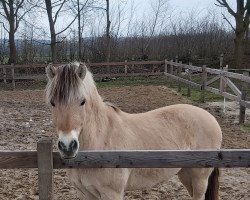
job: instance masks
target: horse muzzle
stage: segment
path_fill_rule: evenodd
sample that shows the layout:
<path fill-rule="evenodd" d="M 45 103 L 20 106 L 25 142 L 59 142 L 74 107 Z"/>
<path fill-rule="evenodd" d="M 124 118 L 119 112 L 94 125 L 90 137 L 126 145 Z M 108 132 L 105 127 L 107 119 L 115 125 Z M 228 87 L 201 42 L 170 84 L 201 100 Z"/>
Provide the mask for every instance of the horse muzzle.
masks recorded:
<path fill-rule="evenodd" d="M 63 141 L 59 140 L 58 143 L 58 147 L 61 157 L 65 159 L 68 159 L 76 157 L 79 147 L 79 144 L 77 140 L 73 139 L 69 144 L 65 144 Z"/>

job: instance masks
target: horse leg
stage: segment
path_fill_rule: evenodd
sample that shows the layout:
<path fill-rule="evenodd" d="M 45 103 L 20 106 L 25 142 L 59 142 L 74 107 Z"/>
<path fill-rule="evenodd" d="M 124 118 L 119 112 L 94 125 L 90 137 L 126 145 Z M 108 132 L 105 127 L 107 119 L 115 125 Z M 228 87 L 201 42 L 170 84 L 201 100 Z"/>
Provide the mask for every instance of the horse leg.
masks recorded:
<path fill-rule="evenodd" d="M 213 169 L 205 168 L 199 168 L 201 169 L 196 168 L 194 169 L 190 169 L 192 170 L 190 175 L 191 175 L 192 184 L 193 194 L 193 200 L 205 200 L 205 194 L 207 190 L 208 182 L 209 177 Z"/>
<path fill-rule="evenodd" d="M 109 188 L 102 188 L 101 191 L 99 191 L 101 195 L 101 198 L 98 200 L 123 200 L 124 194 L 124 192 L 118 192 L 113 190 Z"/>
<path fill-rule="evenodd" d="M 181 169 L 178 173 L 178 177 L 181 182 L 186 188 L 190 196 L 192 197 L 193 195 L 192 180 L 190 175 L 191 173 L 190 169 L 189 169 L 185 168 L 187 169 Z"/>
<path fill-rule="evenodd" d="M 84 192 L 81 190 L 77 190 L 77 194 L 80 200 L 98 200 L 96 197 L 89 192 L 85 191 Z"/>
<path fill-rule="evenodd" d="M 86 189 L 83 187 L 79 188 L 76 184 L 75 187 L 77 191 L 77 194 L 80 200 L 98 200 L 98 198 L 97 198 L 91 193 Z"/>

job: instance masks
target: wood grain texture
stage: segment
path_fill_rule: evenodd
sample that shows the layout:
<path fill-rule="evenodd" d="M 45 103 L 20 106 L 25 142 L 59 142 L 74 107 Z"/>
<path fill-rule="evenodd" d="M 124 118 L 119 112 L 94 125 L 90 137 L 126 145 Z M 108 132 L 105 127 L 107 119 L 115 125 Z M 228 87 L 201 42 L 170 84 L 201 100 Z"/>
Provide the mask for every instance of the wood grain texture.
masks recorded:
<path fill-rule="evenodd" d="M 38 168 L 39 196 L 39 200 L 52 200 L 53 198 L 53 167 L 52 140 L 50 139 L 42 139 L 44 140 L 40 140 L 37 144 L 37 152 Z"/>
<path fill-rule="evenodd" d="M 225 149 L 223 150 L 191 150 L 187 151 L 183 150 L 141 150 L 119 151 L 81 151 L 76 158 L 68 160 L 62 160 L 58 152 L 53 152 L 53 169 L 64 168 L 139 168 L 168 168 L 191 167 L 220 167 L 224 168 L 233 167 L 250 167 L 250 149 Z M 38 168 L 37 160 L 35 151 L 28 151 L 26 152 L 0 152 L 0 169 L 32 168 Z M 47 156 L 44 160 L 48 160 Z"/>
<path fill-rule="evenodd" d="M 151 151 L 144 150 L 145 151 L 90 151 L 80 152 L 76 158 L 69 160 L 63 160 L 62 162 L 65 167 L 88 168 L 174 168 L 193 167 L 197 168 L 210 167 L 250 167 L 250 150 L 222 150 L 218 151 L 214 150 L 208 151 L 204 150 L 188 151 L 177 151 L 173 150 L 169 151 L 163 151 L 159 150 Z"/>
<path fill-rule="evenodd" d="M 8 169 L 27 168 L 36 168 L 38 167 L 37 162 L 37 151 L 0 151 L 0 169 Z"/>

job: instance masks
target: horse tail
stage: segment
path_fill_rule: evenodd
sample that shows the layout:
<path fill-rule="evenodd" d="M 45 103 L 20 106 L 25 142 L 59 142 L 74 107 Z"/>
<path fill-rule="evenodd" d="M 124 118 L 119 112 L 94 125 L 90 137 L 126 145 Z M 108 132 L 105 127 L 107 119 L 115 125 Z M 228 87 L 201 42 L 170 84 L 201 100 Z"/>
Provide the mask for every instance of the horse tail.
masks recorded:
<path fill-rule="evenodd" d="M 207 189 L 205 195 L 205 200 L 218 200 L 219 198 L 219 179 L 218 181 L 219 177 L 219 170 L 218 168 L 214 168 L 208 180 L 208 184 Z"/>

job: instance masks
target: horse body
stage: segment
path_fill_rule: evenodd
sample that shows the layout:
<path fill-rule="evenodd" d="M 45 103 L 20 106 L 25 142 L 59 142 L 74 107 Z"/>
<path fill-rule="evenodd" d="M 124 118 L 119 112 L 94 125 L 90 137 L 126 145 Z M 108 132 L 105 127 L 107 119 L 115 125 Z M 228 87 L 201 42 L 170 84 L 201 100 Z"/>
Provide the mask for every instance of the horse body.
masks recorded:
<path fill-rule="evenodd" d="M 186 104 L 182 104 L 169 106 L 144 113 L 134 114 L 126 113 L 115 107 L 104 102 L 98 93 L 90 73 L 85 66 L 73 65 L 69 66 L 64 66 L 58 69 L 50 67 L 46 70 L 50 80 L 47 87 L 47 102 L 51 101 L 57 105 L 53 110 L 53 120 L 59 134 L 59 149 L 64 157 L 66 155 L 76 156 L 78 150 L 164 150 L 216 149 L 220 149 L 222 138 L 221 129 L 214 117 L 206 111 L 200 108 Z M 151 187 L 158 183 L 170 179 L 173 175 L 178 174 L 180 180 L 184 185 L 194 200 L 204 200 L 208 183 L 208 179 L 213 169 L 175 169 L 73 169 L 69 170 L 69 177 L 78 190 L 81 199 L 96 200 L 122 200 L 126 190 L 143 189 Z M 65 86 L 60 86 L 60 90 L 56 90 L 56 86 L 62 77 L 67 80 L 60 84 L 70 83 L 69 78 L 63 74 L 71 70 L 75 70 L 70 74 L 77 77 L 75 83 L 79 82 L 79 87 L 73 83 L 71 87 Z M 60 95 L 65 99 L 65 94 L 59 94 L 65 91 L 69 96 L 60 103 Z M 79 108 L 79 103 L 83 97 L 85 105 Z M 70 94 L 72 89 L 79 90 L 74 92 L 75 100 Z"/>

